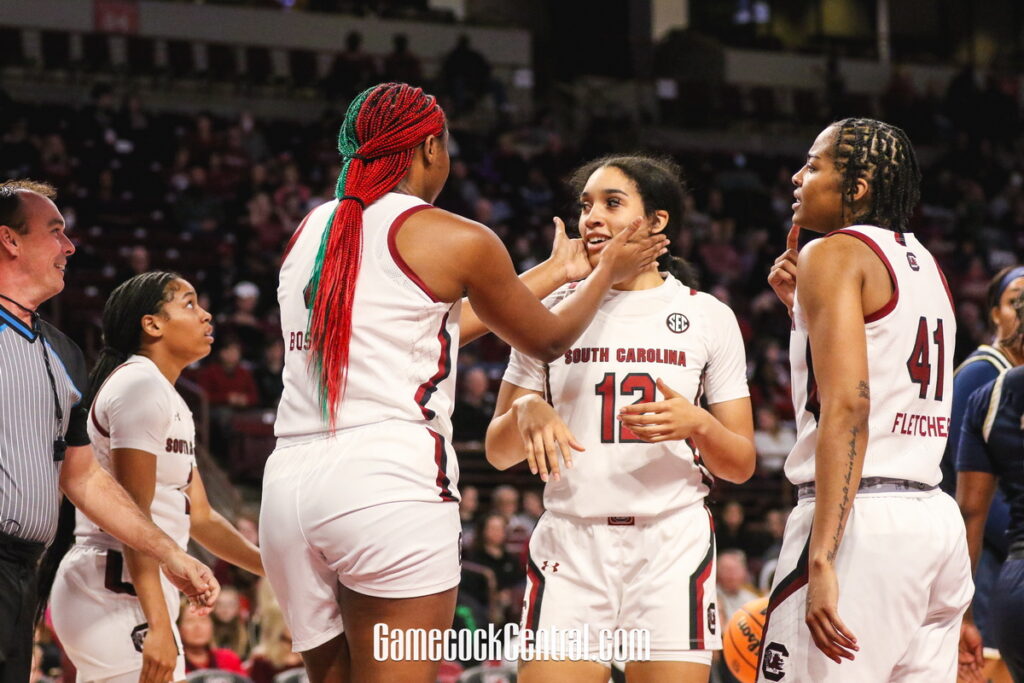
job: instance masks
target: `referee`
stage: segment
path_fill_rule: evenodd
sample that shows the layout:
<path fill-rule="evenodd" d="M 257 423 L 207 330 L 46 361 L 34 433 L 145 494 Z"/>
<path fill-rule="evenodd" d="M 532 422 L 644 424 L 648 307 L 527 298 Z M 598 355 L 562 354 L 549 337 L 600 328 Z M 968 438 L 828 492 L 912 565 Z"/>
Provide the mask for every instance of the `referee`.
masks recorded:
<path fill-rule="evenodd" d="M 162 562 L 167 576 L 196 603 L 212 605 L 219 588 L 209 569 L 184 552 L 143 514 L 119 484 L 96 462 L 86 432 L 87 413 L 79 404 L 88 377 L 82 351 L 66 336 L 39 317 L 35 308 L 62 290 L 67 259 L 76 250 L 64 232 L 64 220 L 53 202 L 56 192 L 50 185 L 24 180 L 0 183 L 0 683 L 26 681 L 29 677 L 37 601 L 37 576 L 40 556 L 56 535 L 61 490 L 85 514 L 115 537 Z"/>

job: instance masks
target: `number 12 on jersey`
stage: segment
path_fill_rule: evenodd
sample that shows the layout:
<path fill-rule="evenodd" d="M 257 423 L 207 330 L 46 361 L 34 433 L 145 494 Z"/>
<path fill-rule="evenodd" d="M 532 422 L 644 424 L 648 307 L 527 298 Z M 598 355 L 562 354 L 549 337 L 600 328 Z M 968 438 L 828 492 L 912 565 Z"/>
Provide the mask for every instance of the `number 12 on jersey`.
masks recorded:
<path fill-rule="evenodd" d="M 616 383 L 616 373 L 605 373 L 602 381 L 595 386 L 595 393 L 601 397 L 601 410 L 600 435 L 602 443 L 639 443 L 644 442 L 631 430 L 616 420 L 616 395 L 635 396 L 638 392 L 641 396 L 632 404 L 647 403 L 656 401 L 656 383 L 650 375 L 645 373 L 629 373 L 622 378 L 621 382 Z M 616 424 L 618 424 L 618 440 L 615 432 Z"/>
<path fill-rule="evenodd" d="M 939 401 L 943 400 L 944 372 L 945 367 L 944 332 L 943 319 L 937 319 L 933 334 L 929 335 L 930 326 L 926 317 L 921 316 L 919 322 L 913 350 L 906 363 L 910 378 L 910 382 L 920 385 L 919 398 L 926 399 L 932 376 L 933 365 L 930 360 L 930 349 L 933 342 L 937 348 L 937 358 L 934 367 L 936 371 L 936 383 L 934 400 Z"/>

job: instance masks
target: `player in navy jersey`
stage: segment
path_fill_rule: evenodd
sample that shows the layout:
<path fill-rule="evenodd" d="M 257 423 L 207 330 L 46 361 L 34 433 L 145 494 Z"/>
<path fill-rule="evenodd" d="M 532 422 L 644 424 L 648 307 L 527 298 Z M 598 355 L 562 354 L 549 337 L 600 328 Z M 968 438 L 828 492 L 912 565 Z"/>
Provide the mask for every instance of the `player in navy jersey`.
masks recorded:
<path fill-rule="evenodd" d="M 1008 266 L 997 273 L 990 281 L 987 292 L 988 325 L 993 335 L 992 344 L 982 344 L 969 355 L 954 372 L 952 409 L 948 441 L 942 460 L 943 477 L 942 488 L 952 496 L 956 496 L 956 449 L 960 441 L 961 423 L 964 417 L 968 398 L 979 388 L 994 380 L 1003 372 L 1024 362 L 1024 354 L 1010 342 L 1017 328 L 1018 320 L 1013 304 L 1024 287 L 1024 267 Z M 985 525 L 984 540 L 974 573 L 975 591 L 971 611 L 976 625 L 986 643 L 992 642 L 988 627 L 988 614 L 990 594 L 1008 550 L 1006 532 L 1009 521 L 1009 511 L 1003 492 L 997 488 L 993 497 Z"/>
<path fill-rule="evenodd" d="M 993 594 L 1000 597 L 988 604 L 986 641 L 997 647 L 1016 681 L 1024 680 L 1024 644 L 1020 636 L 1019 616 L 1024 608 L 1024 461 L 1024 367 L 1018 366 L 1006 371 L 971 394 L 966 405 L 956 453 L 956 464 L 958 473 L 957 498 L 965 520 L 972 565 L 980 570 L 988 527 L 986 520 L 991 515 L 992 501 L 998 489 L 1004 495 L 1008 518 L 1005 538 L 1008 554 L 992 587 Z M 961 651 L 971 656 L 978 667 L 983 664 L 981 633 L 976 625 L 977 616 L 968 611 L 961 635 Z M 1003 338 L 1004 347 L 1011 357 L 1018 357 L 1024 350 L 1024 323 L 1019 321 L 1017 331 Z M 1024 294 L 1019 292 L 1013 307 L 1019 317 L 1024 311 Z M 977 612 L 977 600 L 972 611 Z"/>
<path fill-rule="evenodd" d="M 570 654 L 538 637 L 536 659 L 519 664 L 523 683 L 566 680 L 599 683 L 609 680 L 610 653 L 601 654 L 597 635 L 601 629 L 649 629 L 651 660 L 626 663 L 627 681 L 668 681 L 707 682 L 713 650 L 721 648 L 721 627 L 728 615 L 719 615 L 715 587 L 714 536 L 705 503 L 712 474 L 734 482 L 746 481 L 754 469 L 753 427 L 742 338 L 734 314 L 724 303 L 696 289 L 696 280 L 683 260 L 668 258 L 638 275 L 614 284 L 585 333 L 559 358 L 546 363 L 513 351 L 487 439 L 488 461 L 502 469 L 526 459 L 545 482 L 545 513 L 531 537 L 523 625 L 532 632 L 590 628 L 590 650 L 585 661 L 568 661 Z M 609 240 L 639 220 L 645 233 L 675 232 L 681 223 L 683 193 L 678 169 L 671 161 L 634 155 L 605 157 L 580 168 L 572 181 L 581 203 L 579 227 L 595 268 L 600 263 Z M 549 308 L 575 297 L 572 283 L 544 300 Z M 586 451 L 573 458 L 571 448 Z"/>
<path fill-rule="evenodd" d="M 897 680 L 951 681 L 957 673 L 957 644 L 961 620 L 972 593 L 964 526 L 955 502 L 938 488 L 942 453 L 948 436 L 955 322 L 952 298 L 936 260 L 908 228 L 919 197 L 920 173 L 912 145 L 902 130 L 872 119 L 844 119 L 822 130 L 794 178 L 794 224 L 826 237 L 812 241 L 797 253 L 796 227 L 790 233 L 788 248 L 769 274 L 769 282 L 792 313 L 790 360 L 798 439 L 784 466 L 788 479 L 797 486 L 799 501 L 787 524 L 768 609 L 759 664 L 759 681 L 870 682 Z"/>

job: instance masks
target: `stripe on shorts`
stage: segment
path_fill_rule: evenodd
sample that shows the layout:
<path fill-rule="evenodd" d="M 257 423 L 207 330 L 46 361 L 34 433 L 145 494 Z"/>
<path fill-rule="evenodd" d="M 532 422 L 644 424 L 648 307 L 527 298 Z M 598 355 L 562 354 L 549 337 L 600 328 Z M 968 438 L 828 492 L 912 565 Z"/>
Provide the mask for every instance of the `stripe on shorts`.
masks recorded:
<path fill-rule="evenodd" d="M 447 474 L 447 452 L 445 446 L 445 440 L 443 436 L 428 428 L 427 430 L 434 440 L 435 444 L 434 459 L 438 469 L 435 483 L 440 490 L 439 494 L 442 501 L 449 502 L 458 502 L 451 491 L 451 481 Z"/>
<path fill-rule="evenodd" d="M 761 671 L 764 639 L 768 632 L 770 619 L 773 612 L 777 607 L 794 593 L 807 584 L 808 580 L 808 566 L 810 531 L 794 569 L 779 582 L 776 588 L 771 594 L 765 616 L 763 628 L 762 646 L 758 652 L 757 672 Z"/>
<path fill-rule="evenodd" d="M 528 595 L 529 604 L 525 620 L 525 628 L 535 632 L 538 630 L 540 611 L 542 606 L 543 596 L 545 585 L 545 578 L 543 574 L 530 556 L 528 559 L 527 576 L 530 584 L 530 589 Z"/>
<path fill-rule="evenodd" d="M 705 585 L 710 578 L 714 566 L 715 544 L 714 531 L 711 527 L 707 552 L 695 572 L 691 575 L 689 589 L 690 611 L 690 649 L 705 650 L 706 612 L 704 608 Z"/>

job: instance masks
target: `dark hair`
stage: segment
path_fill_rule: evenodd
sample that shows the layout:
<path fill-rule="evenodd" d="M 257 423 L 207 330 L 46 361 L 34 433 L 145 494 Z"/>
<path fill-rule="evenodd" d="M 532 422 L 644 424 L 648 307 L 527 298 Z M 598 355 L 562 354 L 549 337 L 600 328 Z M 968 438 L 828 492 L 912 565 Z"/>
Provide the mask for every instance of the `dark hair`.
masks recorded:
<path fill-rule="evenodd" d="M 485 537 L 486 528 L 490 520 L 494 518 L 500 519 L 503 523 L 507 534 L 508 524 L 508 520 L 501 514 L 497 512 L 491 511 L 480 515 L 476 518 L 475 530 L 471 546 L 472 550 L 478 553 L 483 553 L 486 544 Z"/>
<path fill-rule="evenodd" d="M 89 407 L 105 380 L 115 368 L 140 349 L 142 338 L 140 321 L 143 316 L 157 314 L 173 295 L 172 283 L 182 277 L 176 273 L 163 271 L 150 271 L 132 277 L 115 288 L 107 300 L 103 310 L 102 329 L 103 347 L 100 355 L 90 374 L 89 383 L 83 401 L 84 407 Z"/>
<path fill-rule="evenodd" d="M 7 225 L 20 234 L 26 234 L 27 230 L 21 195 L 23 191 L 36 193 L 51 200 L 55 199 L 57 195 L 56 189 L 51 184 L 25 179 L 8 181 L 0 183 L 0 225 Z"/>
<path fill-rule="evenodd" d="M 680 230 L 684 211 L 685 185 L 679 165 L 673 159 L 640 154 L 610 155 L 589 162 L 572 173 L 568 182 L 576 197 L 581 194 L 590 176 L 599 169 L 608 166 L 617 168 L 635 183 L 640 194 L 645 215 L 651 217 L 658 210 L 667 211 L 669 216 L 664 232 L 670 238 Z M 698 279 L 696 271 L 692 265 L 683 259 L 667 253 L 658 258 L 659 268 L 668 272 L 685 285 L 692 288 L 698 288 Z"/>
<path fill-rule="evenodd" d="M 384 83 L 365 90 L 350 103 L 338 137 L 338 148 L 342 158 L 342 165 L 335 192 L 338 201 L 323 232 L 308 285 L 310 364 L 318 380 L 319 402 L 330 426 L 334 425 L 337 407 L 344 393 L 347 377 L 355 285 L 360 267 L 364 210 L 398 185 L 407 174 L 415 151 L 430 135 L 441 136 L 445 130 L 445 116 L 436 99 L 419 88 L 399 83 Z"/>
<path fill-rule="evenodd" d="M 1016 266 L 1011 265 L 1003 268 L 995 274 L 988 284 L 986 291 L 986 322 L 988 331 L 993 333 L 995 326 L 991 314 L 992 310 L 999 307 L 1002 295 L 1005 290 L 1001 287 L 1002 281 Z"/>
<path fill-rule="evenodd" d="M 858 118 L 847 118 L 832 124 L 836 129 L 833 156 L 834 164 L 842 175 L 842 213 L 851 210 L 858 179 L 866 180 L 870 189 L 868 196 L 869 205 L 865 212 L 854 217 L 857 222 L 874 225 L 901 233 L 906 231 L 909 221 L 920 198 L 921 175 L 913 146 L 902 129 L 874 119 Z"/>

